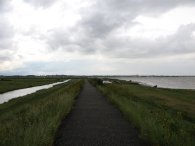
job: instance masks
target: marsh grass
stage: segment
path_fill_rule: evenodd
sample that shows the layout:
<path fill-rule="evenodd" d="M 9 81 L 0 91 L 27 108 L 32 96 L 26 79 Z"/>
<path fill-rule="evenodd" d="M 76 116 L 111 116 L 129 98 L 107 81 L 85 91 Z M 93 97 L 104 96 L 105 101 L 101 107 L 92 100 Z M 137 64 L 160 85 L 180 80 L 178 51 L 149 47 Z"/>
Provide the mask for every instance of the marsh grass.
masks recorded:
<path fill-rule="evenodd" d="M 3 146 L 47 146 L 52 145 L 55 133 L 62 119 L 69 113 L 74 102 L 74 98 L 78 95 L 82 87 L 83 81 L 79 80 L 72 80 L 67 83 L 62 84 L 58 85 L 46 90 L 42 90 L 32 94 L 12 100 L 4 104 L 0 105 L 0 145 Z"/>
<path fill-rule="evenodd" d="M 123 81 L 113 80 L 113 84 L 108 84 L 104 85 L 100 84 L 97 80 L 91 80 L 91 83 L 97 87 L 108 99 L 112 103 L 122 112 L 127 119 L 137 127 L 140 132 L 141 137 L 149 141 L 152 145 L 181 146 L 195 146 L 195 125 L 194 121 L 195 109 L 195 91 L 187 90 L 177 90 L 153 88 L 140 85 Z"/>

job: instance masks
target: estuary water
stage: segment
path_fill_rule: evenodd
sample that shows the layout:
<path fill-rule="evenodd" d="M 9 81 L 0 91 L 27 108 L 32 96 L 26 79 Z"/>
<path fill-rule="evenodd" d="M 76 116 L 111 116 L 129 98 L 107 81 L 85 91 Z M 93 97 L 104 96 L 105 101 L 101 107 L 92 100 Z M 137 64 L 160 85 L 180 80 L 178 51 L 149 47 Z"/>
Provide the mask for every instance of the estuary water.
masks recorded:
<path fill-rule="evenodd" d="M 184 76 L 178 77 L 180 76 L 171 77 L 173 76 L 167 77 L 163 77 L 143 76 L 144 77 L 140 76 L 136 77 L 132 76 L 128 77 L 124 77 L 120 76 L 122 77 L 113 77 L 111 78 L 117 79 L 129 81 L 130 80 L 136 82 L 140 82 L 138 83 L 150 86 L 154 86 L 157 85 L 159 87 L 164 88 L 181 89 L 195 89 L 195 76 L 190 76 L 182 77 Z"/>
<path fill-rule="evenodd" d="M 21 96 L 25 96 L 25 95 L 33 93 L 39 90 L 46 89 L 50 88 L 56 85 L 64 83 L 70 81 L 68 80 L 64 80 L 66 81 L 58 82 L 54 83 L 45 85 L 32 87 L 28 88 L 20 89 L 12 91 L 7 92 L 2 94 L 0 94 L 0 104 L 1 104 L 10 100 L 11 99 L 16 98 Z"/>

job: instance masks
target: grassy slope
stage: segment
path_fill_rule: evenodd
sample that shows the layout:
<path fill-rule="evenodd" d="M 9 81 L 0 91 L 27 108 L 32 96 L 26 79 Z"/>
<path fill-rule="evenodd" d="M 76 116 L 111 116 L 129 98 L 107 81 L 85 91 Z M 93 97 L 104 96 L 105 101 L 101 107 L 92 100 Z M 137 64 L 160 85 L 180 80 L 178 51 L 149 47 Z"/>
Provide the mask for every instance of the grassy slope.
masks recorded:
<path fill-rule="evenodd" d="M 61 121 L 69 112 L 74 102 L 74 98 L 78 95 L 83 84 L 83 81 L 79 80 L 71 80 L 69 83 L 61 84 L 47 90 L 42 90 L 36 93 L 32 94 L 12 100 L 4 104 L 0 105 L 0 146 L 37 146 L 52 145 L 54 136 L 57 129 Z"/>
<path fill-rule="evenodd" d="M 102 85 L 96 81 L 96 82 L 92 81 L 105 96 L 122 111 L 126 118 L 136 126 L 140 131 L 142 137 L 148 140 L 155 145 L 165 145 L 176 146 L 183 145 L 190 146 L 195 145 L 194 139 L 195 137 L 195 91 L 185 90 L 158 89 L 134 84 L 123 81 L 116 81 L 112 84 Z"/>
<path fill-rule="evenodd" d="M 42 85 L 48 84 L 56 82 L 65 80 L 66 79 L 52 78 L 3 78 L 1 79 L 0 77 L 0 93 L 2 93 L 13 90 L 25 88 L 30 87 Z"/>

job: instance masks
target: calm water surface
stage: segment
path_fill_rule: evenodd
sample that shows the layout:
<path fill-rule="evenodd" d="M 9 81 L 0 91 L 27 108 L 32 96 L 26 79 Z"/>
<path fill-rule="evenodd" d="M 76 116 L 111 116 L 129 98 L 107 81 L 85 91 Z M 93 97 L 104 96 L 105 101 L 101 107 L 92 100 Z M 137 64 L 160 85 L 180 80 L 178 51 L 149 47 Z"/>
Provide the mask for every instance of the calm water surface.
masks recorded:
<path fill-rule="evenodd" d="M 193 77 L 153 77 L 147 76 L 149 77 L 114 77 L 112 78 L 123 80 L 129 81 L 130 80 L 141 83 L 142 84 L 148 85 L 149 86 L 153 86 L 157 85 L 158 87 L 165 88 L 182 89 L 195 89 L 195 76 Z"/>
<path fill-rule="evenodd" d="M 30 94 L 42 89 L 47 89 L 59 84 L 61 84 L 69 81 L 70 80 L 66 80 L 62 82 L 58 82 L 46 85 L 39 86 L 33 87 L 22 89 L 20 89 L 12 91 L 7 92 L 2 94 L 0 94 L 0 104 L 8 101 L 11 99 L 16 98 L 22 96 L 26 96 L 24 95 Z"/>

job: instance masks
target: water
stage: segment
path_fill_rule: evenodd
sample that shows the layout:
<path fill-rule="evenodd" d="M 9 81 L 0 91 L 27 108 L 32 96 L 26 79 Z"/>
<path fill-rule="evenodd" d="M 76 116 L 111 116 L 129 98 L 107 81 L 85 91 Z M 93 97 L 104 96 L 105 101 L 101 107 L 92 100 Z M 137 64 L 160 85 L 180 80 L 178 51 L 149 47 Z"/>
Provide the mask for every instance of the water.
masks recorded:
<path fill-rule="evenodd" d="M 195 76 L 193 77 L 153 77 L 150 76 L 146 77 L 113 77 L 111 78 L 117 79 L 129 81 L 130 80 L 141 83 L 142 84 L 150 86 L 154 86 L 157 85 L 159 87 L 164 88 L 181 89 L 195 89 Z"/>
<path fill-rule="evenodd" d="M 58 82 L 46 85 L 39 86 L 33 87 L 22 89 L 20 89 L 12 91 L 7 92 L 2 94 L 0 94 L 0 104 L 8 101 L 11 99 L 16 98 L 22 96 L 26 96 L 24 95 L 30 94 L 42 89 L 47 89 L 59 84 L 61 84 L 69 81 L 70 80 L 66 80 L 62 82 Z"/>

